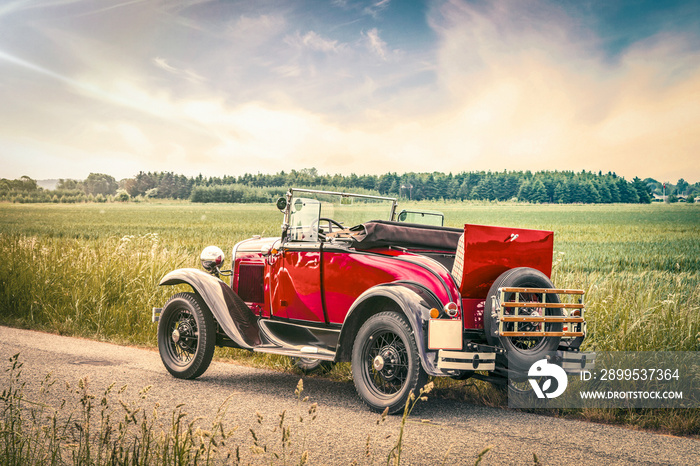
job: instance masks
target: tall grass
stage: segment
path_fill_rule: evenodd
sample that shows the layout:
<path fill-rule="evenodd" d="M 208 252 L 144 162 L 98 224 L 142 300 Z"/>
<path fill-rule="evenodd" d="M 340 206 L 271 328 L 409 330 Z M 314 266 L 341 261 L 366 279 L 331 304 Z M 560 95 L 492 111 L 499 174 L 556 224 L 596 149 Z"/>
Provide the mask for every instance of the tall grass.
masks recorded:
<path fill-rule="evenodd" d="M 160 288 L 156 285 L 166 273 L 179 267 L 199 267 L 198 254 L 208 244 L 232 245 L 239 240 L 274 227 L 266 222 L 259 230 L 260 223 L 253 209 L 246 209 L 246 219 L 236 215 L 235 209 L 195 209 L 187 203 L 160 206 L 146 205 L 115 205 L 45 206 L 0 204 L 3 225 L 0 242 L 0 322 L 59 333 L 147 345 L 155 345 L 155 328 L 150 322 L 150 309 L 162 305 L 173 292 L 172 288 Z"/>
<path fill-rule="evenodd" d="M 138 236 L 110 237 L 98 242 L 69 238 L 13 236 L 1 234 L 0 241 L 3 260 L 0 266 L 0 304 L 4 322 L 53 332 L 141 344 L 152 344 L 153 327 L 147 318 L 147 310 L 162 303 L 169 291 L 154 286 L 164 274 L 173 268 L 194 265 L 190 254 L 182 248 L 164 248 L 157 234 Z"/>
<path fill-rule="evenodd" d="M 559 286 L 582 288 L 586 290 L 586 315 L 588 335 L 583 349 L 605 351 L 700 351 L 700 273 L 680 272 L 674 273 L 651 270 L 638 272 L 616 273 L 583 272 L 558 273 L 555 277 Z"/>

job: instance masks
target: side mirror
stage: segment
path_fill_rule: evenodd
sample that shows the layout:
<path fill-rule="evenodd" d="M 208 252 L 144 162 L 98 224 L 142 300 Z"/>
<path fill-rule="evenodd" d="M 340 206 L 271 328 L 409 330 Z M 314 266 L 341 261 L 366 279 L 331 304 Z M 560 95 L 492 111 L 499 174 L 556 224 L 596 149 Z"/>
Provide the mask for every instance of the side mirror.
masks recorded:
<path fill-rule="evenodd" d="M 219 247 L 215 246 L 207 246 L 202 252 L 200 256 L 200 260 L 204 269 L 210 273 L 219 273 L 219 269 L 224 261 L 224 253 Z"/>
<path fill-rule="evenodd" d="M 288 203 L 287 205 L 287 201 L 285 197 L 281 197 L 277 200 L 276 205 L 276 207 L 282 212 L 286 210 Z"/>

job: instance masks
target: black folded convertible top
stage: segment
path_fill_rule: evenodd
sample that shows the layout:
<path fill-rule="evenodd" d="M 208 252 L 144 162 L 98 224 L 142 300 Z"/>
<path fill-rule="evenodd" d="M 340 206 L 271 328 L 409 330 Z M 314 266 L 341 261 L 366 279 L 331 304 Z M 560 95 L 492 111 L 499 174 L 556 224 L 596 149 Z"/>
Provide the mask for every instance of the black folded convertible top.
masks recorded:
<path fill-rule="evenodd" d="M 362 230 L 359 234 L 354 236 L 355 241 L 354 248 L 363 250 L 381 247 L 396 246 L 410 248 L 430 248 L 455 251 L 459 238 L 464 231 L 464 229 L 416 224 L 376 220 L 359 225 L 353 229 Z"/>

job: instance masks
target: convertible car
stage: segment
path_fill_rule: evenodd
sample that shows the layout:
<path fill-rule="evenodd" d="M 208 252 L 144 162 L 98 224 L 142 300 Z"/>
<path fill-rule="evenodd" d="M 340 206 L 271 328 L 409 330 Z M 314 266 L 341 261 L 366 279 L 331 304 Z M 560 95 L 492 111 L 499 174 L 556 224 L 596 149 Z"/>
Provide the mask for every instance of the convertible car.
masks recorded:
<path fill-rule="evenodd" d="M 339 361 L 350 362 L 356 391 L 370 410 L 400 412 L 411 394 L 423 387 L 429 376 L 446 376 L 458 379 L 473 377 L 506 386 L 509 376 L 525 374 L 534 363 L 552 354 L 569 364 L 578 365 L 579 348 L 585 336 L 583 290 L 557 289 L 550 282 L 554 233 L 547 231 L 466 224 L 461 228 L 444 227 L 441 212 L 399 210 L 395 198 L 291 188 L 276 204 L 283 216 L 281 236 L 270 238 L 256 236 L 233 245 L 230 269 L 224 271 L 224 252 L 212 245 L 202 251 L 203 270 L 187 268 L 169 272 L 159 285 L 189 284 L 193 291 L 174 294 L 162 308 L 153 309 L 153 321 L 158 323 L 158 347 L 165 367 L 174 377 L 191 379 L 202 375 L 210 365 L 216 345 L 291 356 L 303 371 L 325 368 Z"/>

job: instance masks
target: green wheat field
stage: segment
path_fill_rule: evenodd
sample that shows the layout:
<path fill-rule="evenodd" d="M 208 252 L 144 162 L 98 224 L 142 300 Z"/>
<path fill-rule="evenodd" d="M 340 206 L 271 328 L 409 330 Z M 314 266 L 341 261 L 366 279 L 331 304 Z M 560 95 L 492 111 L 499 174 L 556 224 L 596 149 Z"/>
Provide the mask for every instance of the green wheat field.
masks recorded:
<path fill-rule="evenodd" d="M 216 204 L 198 205 L 187 202 L 76 204 L 0 204 L 0 324 L 155 348 L 157 327 L 151 323 L 151 308 L 162 306 L 171 294 L 188 288 L 157 287 L 160 277 L 179 267 L 199 267 L 198 254 L 207 244 L 219 245 L 230 256 L 232 245 L 255 234 L 278 236 L 283 218 L 272 204 Z M 445 212 L 445 225 L 458 226 L 468 223 L 554 230 L 555 234 L 553 281 L 556 287 L 583 288 L 586 292 L 588 335 L 583 349 L 605 351 L 700 351 L 700 205 L 540 205 L 505 203 L 422 202 L 411 207 Z M 618 422 L 700 436 L 700 416 L 697 412 L 676 414 L 618 410 L 614 412 L 577 412 L 577 416 L 607 422 Z M 217 349 L 220 358 L 287 370 L 295 370 L 281 359 L 232 350 Z M 471 399 L 463 393 L 473 389 L 475 383 L 446 380 L 435 384 L 449 396 Z M 339 379 L 349 379 L 349 368 L 336 367 Z M 487 394 L 480 399 L 490 403 L 498 397 Z M 669 418 L 677 418 L 669 427 Z"/>

